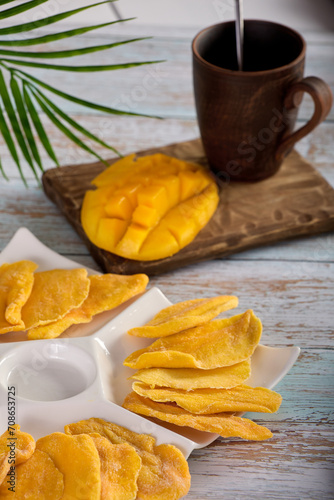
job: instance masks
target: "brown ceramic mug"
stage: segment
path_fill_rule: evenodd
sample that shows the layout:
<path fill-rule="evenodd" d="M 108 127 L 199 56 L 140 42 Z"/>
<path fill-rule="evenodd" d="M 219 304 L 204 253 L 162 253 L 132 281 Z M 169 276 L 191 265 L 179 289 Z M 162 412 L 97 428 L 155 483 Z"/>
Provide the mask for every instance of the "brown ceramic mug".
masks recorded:
<path fill-rule="evenodd" d="M 246 20 L 244 27 L 244 61 L 242 71 L 238 71 L 235 36 L 235 25 L 234 21 L 221 23 L 202 30 L 195 38 L 192 43 L 194 90 L 198 122 L 205 152 L 212 169 L 221 179 L 243 181 L 258 181 L 273 175 L 279 168 L 284 158 L 291 150 L 294 144 L 310 132 L 325 119 L 331 108 L 332 102 L 332 93 L 327 84 L 317 77 L 303 78 L 306 44 L 301 35 L 288 27 L 270 22 L 258 20 Z M 293 131 L 297 116 L 298 108 L 304 92 L 310 94 L 314 102 L 314 112 L 312 118 L 297 131 Z"/>

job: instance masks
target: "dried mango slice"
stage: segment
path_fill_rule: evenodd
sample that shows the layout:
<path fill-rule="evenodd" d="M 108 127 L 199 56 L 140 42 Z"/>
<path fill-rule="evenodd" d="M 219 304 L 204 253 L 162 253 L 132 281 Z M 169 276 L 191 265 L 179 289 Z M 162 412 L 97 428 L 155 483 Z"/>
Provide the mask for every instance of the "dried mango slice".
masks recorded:
<path fill-rule="evenodd" d="M 250 411 L 255 412 L 273 413 L 277 411 L 282 401 L 282 397 L 277 393 L 269 389 L 258 387 L 254 388 L 246 385 L 242 385 L 229 389 L 197 389 L 190 391 L 185 391 L 181 389 L 174 389 L 161 387 L 153 389 L 146 385 L 140 382 L 135 382 L 132 386 L 133 390 L 139 395 L 150 399 L 157 402 L 174 402 L 180 407 L 192 413 L 201 414 L 209 414 L 225 412 L 246 412 Z"/>
<path fill-rule="evenodd" d="M 48 271 L 35 273 L 34 285 L 28 300 L 22 309 L 22 319 L 27 329 L 52 322 L 61 318 L 72 309 L 81 305 L 88 295 L 90 283 L 85 269 L 74 269 L 70 270 L 57 269 Z"/>
<path fill-rule="evenodd" d="M 12 426 L 0 436 L 0 484 L 2 483 L 10 469 L 11 465 L 17 465 L 29 459 L 35 450 L 35 442 L 33 438 L 30 434 L 20 431 L 20 426 L 16 424 Z"/>
<path fill-rule="evenodd" d="M 34 271 L 38 266 L 33 261 L 23 260 L 10 264 L 4 263 L 0 268 L 0 334 L 10 331 L 15 331 L 24 330 L 25 326 L 21 316 L 21 312 L 22 308 L 27 301 L 32 289 L 34 280 Z"/>
<path fill-rule="evenodd" d="M 241 384 L 249 378 L 250 374 L 250 361 L 246 360 L 242 362 L 228 367 L 217 368 L 210 370 L 205 370 L 193 368 L 150 368 L 137 371 L 131 378 L 143 382 L 152 388 L 157 387 L 167 387 L 189 391 L 189 390 L 205 388 L 228 389 Z"/>
<path fill-rule="evenodd" d="M 145 326 L 130 329 L 127 333 L 139 337 L 162 337 L 174 334 L 187 329 L 206 323 L 224 311 L 237 307 L 238 303 L 238 298 L 234 296 L 219 296 L 217 297 L 191 300 L 175 304 L 166 308 L 161 311 L 150 321 Z"/>
<path fill-rule="evenodd" d="M 97 433 L 93 433 L 89 434 L 93 440 L 99 455 L 101 466 L 100 470 L 101 476 L 101 500 L 136 500 L 138 488 L 137 485 L 137 480 L 141 466 L 141 460 L 134 447 L 126 443 L 118 444 L 113 444 L 106 438 Z"/>
<path fill-rule="evenodd" d="M 195 415 L 187 411 L 172 404 L 164 403 L 158 403 L 142 397 L 132 391 L 124 400 L 123 407 L 129 410 L 142 415 L 156 418 L 160 420 L 182 426 L 190 427 L 202 431 L 210 432 L 218 434 L 223 437 L 238 437 L 249 440 L 264 440 L 272 437 L 271 431 L 265 427 L 257 424 L 248 419 L 234 416 L 228 413 L 221 413 L 206 415 Z"/>
<path fill-rule="evenodd" d="M 112 274 L 106 274 L 104 275 L 94 275 L 88 277 L 90 284 L 88 297 L 84 301 L 80 307 L 73 309 L 62 318 L 54 322 L 33 328 L 28 331 L 27 335 L 29 339 L 53 338 L 57 337 L 73 324 L 86 323 L 91 321 L 94 315 L 114 308 L 138 294 L 144 291 L 148 282 L 148 277 L 143 274 L 139 274 L 131 276 L 127 276 Z"/>
<path fill-rule="evenodd" d="M 63 474 L 64 480 L 64 490 L 63 499 L 78 498 L 82 500 L 99 500 L 101 491 L 100 466 L 100 461 L 98 453 L 93 440 L 90 436 L 86 435 L 73 436 L 64 434 L 60 432 L 56 432 L 39 439 L 36 443 L 36 449 L 45 453 L 50 457 L 59 471 Z"/>
<path fill-rule="evenodd" d="M 155 439 L 151 436 L 143 434 L 138 434 L 118 425 L 96 418 L 92 418 L 65 426 L 65 432 L 69 434 L 92 433 L 97 433 L 107 438 L 114 444 L 122 443 L 126 442 L 134 446 L 142 461 L 142 466 L 140 470 L 137 483 L 138 485 L 138 497 L 142 500 L 177 500 L 188 493 L 190 486 L 190 476 L 187 462 L 182 453 L 175 446 L 163 444 L 155 447 Z"/>
<path fill-rule="evenodd" d="M 63 474 L 57 469 L 54 463 L 47 454 L 39 450 L 35 450 L 33 454 L 27 461 L 16 467 L 15 476 L 15 494 L 7 488 L 10 486 L 4 482 L 0 488 L 0 499 L 7 500 L 13 499 L 18 500 L 59 500 L 63 498 L 64 486 Z"/>
<path fill-rule="evenodd" d="M 90 241 L 100 248 L 126 258 L 143 261 L 161 259 L 172 255 L 191 242 L 210 219 L 215 211 L 219 200 L 217 185 L 207 170 L 202 166 L 160 154 L 156 154 L 135 159 L 134 155 L 120 159 L 95 178 L 92 182 L 98 188 L 94 191 L 86 191 L 81 211 L 81 220 L 83 228 Z"/>
<path fill-rule="evenodd" d="M 261 321 L 254 315 L 253 311 L 249 310 L 244 313 L 227 319 L 218 319 L 197 327 L 169 336 L 158 339 L 146 348 L 136 351 L 126 358 L 123 365 L 137 369 L 155 367 L 178 368 L 191 368 L 212 369 L 235 364 L 247 359 L 251 356 L 260 340 L 262 329 Z"/>

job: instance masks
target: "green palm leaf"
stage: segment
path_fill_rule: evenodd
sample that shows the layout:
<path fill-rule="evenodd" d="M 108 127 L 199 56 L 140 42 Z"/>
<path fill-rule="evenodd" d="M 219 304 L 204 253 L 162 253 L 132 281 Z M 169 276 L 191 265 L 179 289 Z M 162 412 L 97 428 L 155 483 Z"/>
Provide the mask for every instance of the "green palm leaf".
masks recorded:
<path fill-rule="evenodd" d="M 18 25 L 5 28 L 0 28 L 0 34 L 3 35 L 13 34 L 20 33 L 28 31 L 53 24 L 61 20 L 65 19 L 74 15 L 90 8 L 114 1 L 115 0 L 106 0 L 101 2 L 100 2 L 86 6 L 62 13 L 47 17 L 46 18 Z M 33 2 L 28 2 L 28 5 L 32 3 Z"/>
<path fill-rule="evenodd" d="M 33 157 L 39 167 L 43 172 L 43 167 L 35 140 L 32 131 L 21 92 L 19 85 L 16 79 L 12 75 L 10 83 L 11 90 L 15 101 L 16 107 L 21 123 L 23 129 Z"/>
<path fill-rule="evenodd" d="M 48 117 L 60 131 L 61 131 L 72 141 L 80 147 L 95 156 L 99 160 L 108 165 L 108 164 L 100 155 L 95 152 L 88 146 L 84 143 L 74 134 L 56 117 L 52 111 L 42 99 L 38 96 L 36 92 L 33 92 L 33 94 L 42 109 Z"/>
<path fill-rule="evenodd" d="M 27 2 L 22 5 L 16 6 L 3 11 L 0 11 L 0 20 L 2 20 L 24 12 L 33 8 L 48 1 L 49 0 L 32 0 L 28 2 Z"/>
<path fill-rule="evenodd" d="M 148 117 L 153 116 L 113 108 L 86 100 L 62 91 L 16 67 L 21 66 L 51 70 L 78 72 L 76 73 L 109 71 L 125 69 L 163 61 L 135 61 L 112 64 L 67 65 L 39 62 L 40 59 L 70 58 L 82 55 L 87 55 L 149 38 L 143 37 L 66 50 L 47 50 L 31 52 L 24 50 L 12 50 L 12 47 L 23 47 L 50 43 L 76 36 L 131 19 L 123 19 L 46 34 L 13 40 L 8 39 L 0 40 L 0 47 L 10 47 L 10 49 L 0 48 L 0 131 L 23 180 L 25 181 L 20 162 L 19 150 L 37 178 L 36 166 L 42 171 L 43 167 L 33 130 L 34 128 L 41 143 L 49 157 L 59 166 L 57 158 L 38 113 L 38 107 L 60 131 L 78 146 L 103 161 L 102 157 L 73 132 L 73 129 L 87 138 L 119 155 L 118 151 L 78 123 L 68 115 L 42 92 L 42 88 L 66 100 L 93 110 L 109 114 Z M 88 9 L 109 3 L 115 0 L 105 0 L 33 21 L 0 28 L 0 35 L 13 35 L 27 32 L 56 23 Z M 48 0 L 21 1 L 18 5 L 0 11 L 0 20 L 9 19 L 47 2 Z M 9 71 L 10 82 L 7 86 L 2 70 Z M 2 0 L 0 7 L 14 2 L 14 0 Z M 5 173 L 0 159 L 0 173 L 6 179 Z"/>
<path fill-rule="evenodd" d="M 82 48 L 81 49 L 67 50 L 47 52 L 36 52 L 14 51 L 10 50 L 0 49 L 0 55 L 4 55 L 14 57 L 24 57 L 42 59 L 66 58 L 88 54 L 112 48 L 118 46 L 143 40 L 149 39 L 150 37 L 135 38 L 128 40 L 106 44 Z M 2 59 L 8 62 L 8 59 Z M 114 67 L 114 69 L 120 69 L 115 67 Z"/>
<path fill-rule="evenodd" d="M 14 142 L 12 139 L 11 134 L 4 116 L 1 105 L 0 107 L 0 131 L 7 146 L 18 168 L 21 177 L 25 185 L 27 186 L 27 184 L 23 174 L 19 159 Z"/>
<path fill-rule="evenodd" d="M 2 175 L 5 180 L 9 181 L 9 179 L 4 170 L 2 165 L 1 158 L 0 159 L 0 171 Z"/>
<path fill-rule="evenodd" d="M 17 0 L 2 0 L 1 2 L 1 6 L 5 5 L 6 4 L 11 3 Z"/>
<path fill-rule="evenodd" d="M 55 162 L 58 167 L 59 165 L 58 160 L 54 152 L 38 114 L 38 113 L 35 107 L 29 94 L 26 89 L 24 84 L 23 91 L 23 95 L 26 106 L 36 131 L 43 146 L 45 150 L 51 159 L 51 160 Z"/>
<path fill-rule="evenodd" d="M 78 66 L 73 66 L 59 65 L 47 64 L 13 59 L 1 58 L 2 61 L 16 65 L 23 66 L 39 68 L 44 69 L 49 69 L 62 71 L 77 72 L 96 72 L 116 70 L 156 63 L 162 62 L 164 61 L 153 61 L 135 62 L 119 64 L 109 65 Z"/>
<path fill-rule="evenodd" d="M 106 23 L 96 25 L 73 29 L 53 34 L 46 35 L 33 38 L 26 39 L 12 40 L 0 40 L 0 46 L 10 46 L 14 47 L 19 46 L 29 46 L 52 42 L 67 38 L 73 37 L 79 35 L 85 34 L 85 33 L 115 24 L 132 20 L 135 18 L 127 18 L 113 21 Z"/>
<path fill-rule="evenodd" d="M 131 116 L 135 116 L 148 117 L 152 118 L 152 115 L 148 115 L 120 110 L 116 109 L 90 102 L 66 93 L 44 82 L 21 70 L 16 69 L 12 71 L 16 74 L 21 74 L 42 87 L 59 96 L 74 103 L 84 106 L 88 108 L 103 112 L 110 114 Z M 155 116 L 154 118 L 160 118 Z"/>
<path fill-rule="evenodd" d="M 0 69 L 0 94 L 4 107 L 6 111 L 13 130 L 15 136 L 19 146 L 26 160 L 30 166 L 38 180 L 38 177 L 30 154 L 23 134 L 18 120 L 13 106 L 9 95 L 3 75 L 2 71 Z"/>
<path fill-rule="evenodd" d="M 90 139 L 111 150 L 119 156 L 121 156 L 119 152 L 114 148 L 103 141 L 93 134 L 67 115 L 40 91 L 32 88 L 28 85 L 29 88 L 40 96 L 47 105 L 57 114 L 64 120 L 74 128 Z"/>

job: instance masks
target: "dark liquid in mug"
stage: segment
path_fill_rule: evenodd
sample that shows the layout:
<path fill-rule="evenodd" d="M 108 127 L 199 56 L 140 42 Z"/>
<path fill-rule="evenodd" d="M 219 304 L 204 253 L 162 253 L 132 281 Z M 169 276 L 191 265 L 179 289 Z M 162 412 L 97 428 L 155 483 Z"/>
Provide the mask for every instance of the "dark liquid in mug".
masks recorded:
<path fill-rule="evenodd" d="M 268 70 L 284 66 L 295 60 L 300 54 L 303 47 L 300 40 L 294 32 L 282 26 L 278 28 L 259 23 L 256 26 L 249 24 L 246 19 L 244 29 L 244 60 L 243 71 L 259 71 Z M 212 30 L 211 35 L 207 36 L 206 40 L 198 39 L 198 51 L 201 57 L 213 65 L 223 68 L 233 70 L 238 70 L 236 47 L 235 22 L 231 22 L 226 24 L 223 30 L 220 26 L 216 30 Z"/>

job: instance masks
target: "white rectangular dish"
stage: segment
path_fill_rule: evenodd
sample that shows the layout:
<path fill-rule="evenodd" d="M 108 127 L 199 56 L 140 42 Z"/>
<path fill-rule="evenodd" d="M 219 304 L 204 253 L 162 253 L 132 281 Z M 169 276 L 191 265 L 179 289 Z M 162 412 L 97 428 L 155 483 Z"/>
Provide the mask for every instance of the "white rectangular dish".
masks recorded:
<path fill-rule="evenodd" d="M 123 399 L 131 390 L 131 383 L 128 379 L 134 372 L 129 368 L 123 366 L 123 360 L 134 351 L 150 344 L 153 340 L 129 336 L 125 333 L 132 327 L 143 325 L 162 309 L 171 304 L 158 288 L 152 288 L 144 294 L 109 312 L 100 314 L 91 323 L 73 326 L 56 339 L 27 341 L 23 332 L 12 332 L 0 336 L 0 435 L 6 430 L 9 420 L 7 401 L 10 387 L 15 387 L 15 419 L 23 431 L 31 433 L 35 439 L 55 431 L 63 431 L 64 425 L 91 417 L 98 417 L 126 427 L 136 432 L 152 434 L 159 443 L 170 443 L 179 447 L 186 457 L 196 448 L 204 447 L 216 439 L 218 435 L 151 421 L 122 408 Z M 60 255 L 46 247 L 25 228 L 21 228 L 0 255 L 0 264 L 25 259 L 37 262 L 39 271 L 58 268 L 70 269 L 82 266 Z M 273 348 L 259 345 L 251 358 L 252 374 L 247 384 L 272 388 L 282 379 L 292 366 L 299 354 L 299 347 Z"/>

